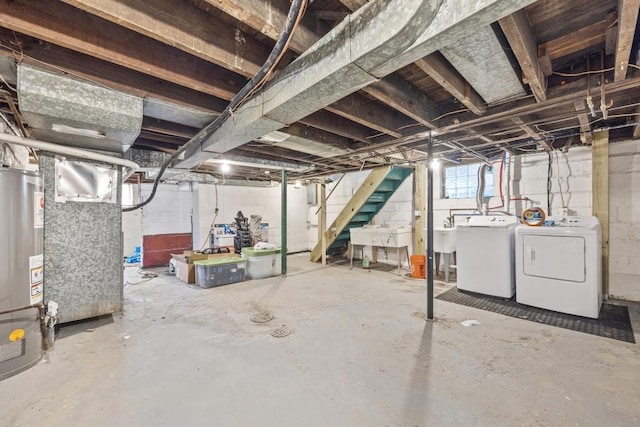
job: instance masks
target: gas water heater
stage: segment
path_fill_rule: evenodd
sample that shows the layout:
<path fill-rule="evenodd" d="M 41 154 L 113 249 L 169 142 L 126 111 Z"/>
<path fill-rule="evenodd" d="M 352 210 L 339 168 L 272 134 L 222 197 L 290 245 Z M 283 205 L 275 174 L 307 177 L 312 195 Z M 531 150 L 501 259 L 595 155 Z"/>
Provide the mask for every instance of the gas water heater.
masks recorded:
<path fill-rule="evenodd" d="M 24 370 L 36 364 L 42 358 L 44 338 L 42 332 L 46 332 L 43 301 L 44 294 L 43 271 L 43 246 L 44 200 L 41 176 L 32 172 L 0 167 L 0 380 Z"/>

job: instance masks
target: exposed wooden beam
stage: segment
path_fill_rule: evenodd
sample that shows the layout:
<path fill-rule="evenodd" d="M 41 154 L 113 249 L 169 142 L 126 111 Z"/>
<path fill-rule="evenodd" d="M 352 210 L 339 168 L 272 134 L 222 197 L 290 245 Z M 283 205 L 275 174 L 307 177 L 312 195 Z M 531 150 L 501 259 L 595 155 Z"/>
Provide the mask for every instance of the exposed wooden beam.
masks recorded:
<path fill-rule="evenodd" d="M 117 90 L 141 97 L 150 97 L 214 113 L 220 112 L 228 105 L 227 101 L 198 91 L 166 81 L 159 80 L 142 73 L 58 46 L 47 43 L 40 43 L 35 39 L 0 28 L 0 42 L 7 47 L 17 43 L 17 48 L 23 49 L 23 53 L 14 53 L 0 49 L 0 56 L 20 57 L 22 62 L 31 65 L 57 73 L 64 72 L 76 77 Z"/>
<path fill-rule="evenodd" d="M 375 133 L 375 131 L 367 127 L 361 125 L 325 110 L 321 110 L 300 120 L 301 123 L 339 135 L 357 141 L 368 143 L 370 142 L 369 137 Z"/>
<path fill-rule="evenodd" d="M 618 34 L 618 29 L 617 14 L 614 12 L 612 12 L 607 15 L 606 20 L 605 48 L 605 54 L 610 55 L 615 54 Z"/>
<path fill-rule="evenodd" d="M 319 142 L 321 142 L 330 146 L 338 147 L 344 149 L 350 148 L 352 142 L 348 139 L 323 130 L 301 124 L 295 123 L 281 130 L 291 135 Z"/>
<path fill-rule="evenodd" d="M 430 128 L 434 129 L 437 127 L 430 122 L 441 114 L 437 105 L 420 90 L 398 76 L 394 75 L 390 75 L 378 82 L 364 88 L 363 91 L 420 123 Z"/>
<path fill-rule="evenodd" d="M 368 3 L 368 0 L 339 0 L 339 2 L 345 6 L 348 10 L 354 11 L 358 9 Z"/>
<path fill-rule="evenodd" d="M 329 111 L 356 122 L 397 138 L 402 135 L 399 128 L 407 124 L 397 113 L 379 104 L 374 100 L 369 99 L 356 93 L 347 97 L 328 106 L 325 109 Z"/>
<path fill-rule="evenodd" d="M 546 48 L 550 56 L 551 60 L 553 60 L 605 43 L 606 39 L 606 28 L 607 24 L 606 20 L 602 20 L 587 27 L 582 28 L 566 35 L 550 41 L 542 45 Z"/>
<path fill-rule="evenodd" d="M 189 53 L 246 77 L 252 77 L 259 69 L 268 55 L 267 47 L 248 35 L 243 33 L 237 28 L 232 27 L 186 2 L 178 2 L 174 0 L 155 0 L 151 2 L 140 0 L 117 1 L 113 0 L 61 0 L 66 3 L 121 26 Z"/>
<path fill-rule="evenodd" d="M 277 0 L 204 0 L 205 2 L 242 22 L 273 40 L 276 40 L 285 24 L 287 11 L 281 7 L 287 3 Z M 293 38 L 290 47 L 298 53 L 304 52 L 320 38 L 320 35 L 313 30 L 304 21 L 296 29 L 293 34 Z"/>
<path fill-rule="evenodd" d="M 602 292 L 606 297 L 609 293 L 609 152 L 609 131 L 602 131 L 595 134 L 593 139 L 592 150 L 592 209 L 593 215 L 597 217 L 600 223 L 602 238 Z"/>
<path fill-rule="evenodd" d="M 362 90 L 388 106 L 430 127 L 429 120 L 440 115 L 434 102 L 416 88 L 400 78 L 390 76 L 381 81 Z M 275 2 L 271 1 L 251 0 L 206 0 L 208 4 L 242 21 L 260 33 L 274 40 L 277 38 L 286 18 L 286 11 L 275 6 Z M 321 34 L 312 31 L 307 27 L 303 25 L 294 34 L 292 47 L 296 52 L 300 53 L 305 51 L 321 38 Z M 363 125 L 391 135 L 398 135 L 394 130 L 378 122 L 370 122 L 366 116 L 360 116 L 356 119 L 353 111 L 340 109 L 341 103 L 336 103 L 329 110 Z M 352 95 L 342 100 L 344 105 L 352 105 L 360 103 L 357 95 Z M 348 10 L 354 10 L 366 3 L 366 1 L 346 3 Z M 89 0 L 97 2 L 100 0 Z"/>
<path fill-rule="evenodd" d="M 432 78 L 470 110 L 477 115 L 483 115 L 486 111 L 486 105 L 481 97 L 457 71 L 448 62 L 439 52 L 435 52 L 415 62 L 418 67 Z"/>
<path fill-rule="evenodd" d="M 585 102 L 582 98 L 574 100 L 574 107 L 577 113 L 577 117 L 580 123 L 581 139 L 582 143 L 587 144 L 591 144 L 593 136 L 590 123 L 585 105 Z"/>
<path fill-rule="evenodd" d="M 114 24 L 65 4 L 57 2 L 52 3 L 39 0 L 27 1 L 0 0 L 0 21 L 4 27 L 91 56 L 123 66 L 127 68 L 228 100 L 232 98 L 245 83 L 243 78 L 227 70 L 201 60 Z"/>
<path fill-rule="evenodd" d="M 245 80 L 236 74 L 177 50 L 98 17 L 61 3 L 47 6 L 43 1 L 34 1 L 27 4 L 18 1 L 0 0 L 0 19 L 7 28 L 60 45 L 71 50 L 109 62 L 182 86 L 187 87 L 227 100 L 231 99 L 243 85 Z M 400 135 L 394 130 L 406 123 L 393 121 L 402 119 L 388 109 L 371 105 L 361 109 L 352 106 L 362 104 L 361 97 L 353 95 L 342 100 L 340 104 L 334 105 L 332 111 L 347 118 L 357 118 L 356 122 L 382 132 Z M 172 38 L 170 34 L 153 33 L 154 37 L 165 40 Z M 344 110 L 342 106 L 348 106 L 349 110 Z M 173 43 L 179 43 L 177 37 Z M 362 116 L 357 116 L 362 109 Z M 117 8 L 113 5 L 115 14 Z M 148 28 L 148 33 L 154 28 Z"/>
<path fill-rule="evenodd" d="M 517 125 L 521 129 L 532 139 L 536 141 L 541 145 L 542 145 L 544 149 L 548 151 L 552 151 L 553 147 L 545 140 L 541 137 L 539 133 L 534 130 L 519 117 L 514 117 L 516 118 L 512 118 L 512 122 Z"/>
<path fill-rule="evenodd" d="M 524 9 L 522 9 L 498 21 L 519 63 L 525 78 L 525 82 L 529 85 L 537 101 L 543 101 L 547 99 L 546 92 L 546 78 L 538 60 L 537 50 L 537 45 L 534 34 Z"/>
<path fill-rule="evenodd" d="M 345 17 L 349 15 L 350 14 L 346 12 L 336 11 L 315 11 L 313 14 L 319 19 L 321 19 L 329 21 L 340 21 L 344 19 Z"/>
<path fill-rule="evenodd" d="M 553 73 L 552 61 L 547 48 L 543 45 L 538 45 L 538 61 L 542 69 L 544 75 L 548 77 Z"/>
<path fill-rule="evenodd" d="M 142 129 L 148 131 L 176 137 L 189 139 L 199 131 L 199 129 L 159 119 L 148 117 L 143 117 Z"/>
<path fill-rule="evenodd" d="M 619 81 L 625 79 L 627 73 L 628 63 L 633 42 L 640 5 L 640 0 L 618 0 L 618 29 L 615 58 L 615 64 L 614 81 Z"/>

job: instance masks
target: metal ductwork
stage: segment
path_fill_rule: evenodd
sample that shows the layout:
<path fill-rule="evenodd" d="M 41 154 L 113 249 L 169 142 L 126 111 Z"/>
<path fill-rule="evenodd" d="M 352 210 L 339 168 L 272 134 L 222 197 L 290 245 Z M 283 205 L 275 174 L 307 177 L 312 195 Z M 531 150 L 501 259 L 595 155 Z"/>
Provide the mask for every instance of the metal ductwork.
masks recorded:
<path fill-rule="evenodd" d="M 143 108 L 144 116 L 158 119 L 180 124 L 196 128 L 201 128 L 212 122 L 215 118 L 216 114 L 206 111 L 154 98 L 146 97 L 143 102 Z"/>
<path fill-rule="evenodd" d="M 470 36 L 491 23 L 530 4 L 536 0 L 479 0 L 472 2 L 465 0 L 426 0 L 409 2 L 402 0 L 377 0 L 367 4 L 348 17 L 285 69 L 282 73 L 248 101 L 210 137 L 198 146 L 189 147 L 177 168 L 191 168 L 214 155 L 223 153 L 297 121 L 419 59 L 466 36 Z"/>
<path fill-rule="evenodd" d="M 17 85 L 20 110 L 37 138 L 46 141 L 81 148 L 122 153 L 128 150 L 140 133 L 143 116 L 143 102 L 140 98 L 66 76 L 60 75 L 45 71 L 20 63 L 17 70 Z"/>
<path fill-rule="evenodd" d="M 487 26 L 481 29 L 471 36 L 466 37 L 453 44 L 439 50 L 445 57 L 469 83 L 488 105 L 522 96 L 526 94 L 521 82 L 494 31 L 491 27 Z M 501 85 L 494 85 L 494 81 L 500 81 Z"/>
<path fill-rule="evenodd" d="M 409 2 L 402 0 L 372 1 L 345 19 L 289 66 L 275 79 L 246 103 L 209 138 L 199 146 L 187 151 L 184 160 L 178 166 L 182 168 L 191 168 L 215 154 L 224 153 L 268 133 L 285 127 L 383 77 L 373 74 L 372 70 L 387 62 L 410 46 L 427 27 L 433 19 L 443 0 L 424 0 Z"/>

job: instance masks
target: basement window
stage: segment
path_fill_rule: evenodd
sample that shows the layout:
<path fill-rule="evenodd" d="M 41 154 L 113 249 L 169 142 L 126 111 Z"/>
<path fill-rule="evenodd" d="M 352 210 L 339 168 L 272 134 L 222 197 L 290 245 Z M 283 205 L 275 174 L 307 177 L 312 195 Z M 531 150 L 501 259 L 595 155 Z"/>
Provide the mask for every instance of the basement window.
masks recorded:
<path fill-rule="evenodd" d="M 478 183 L 478 173 L 481 163 L 444 167 L 442 173 L 441 198 L 449 199 L 476 198 Z M 485 175 L 485 186 L 484 197 L 490 197 L 494 195 L 493 168 L 487 168 Z"/>

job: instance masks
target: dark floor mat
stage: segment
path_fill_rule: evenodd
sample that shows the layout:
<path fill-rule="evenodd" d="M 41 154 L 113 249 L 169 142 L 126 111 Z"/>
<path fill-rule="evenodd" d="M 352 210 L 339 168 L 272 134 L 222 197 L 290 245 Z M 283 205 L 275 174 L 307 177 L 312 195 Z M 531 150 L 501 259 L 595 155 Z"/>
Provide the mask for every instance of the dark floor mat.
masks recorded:
<path fill-rule="evenodd" d="M 628 342 L 635 343 L 635 341 L 628 310 L 626 306 L 603 303 L 598 320 L 541 309 L 520 304 L 513 300 L 509 300 L 468 292 L 462 292 L 455 287 L 437 296 L 436 299 L 493 312 L 513 317 L 553 326 Z"/>

